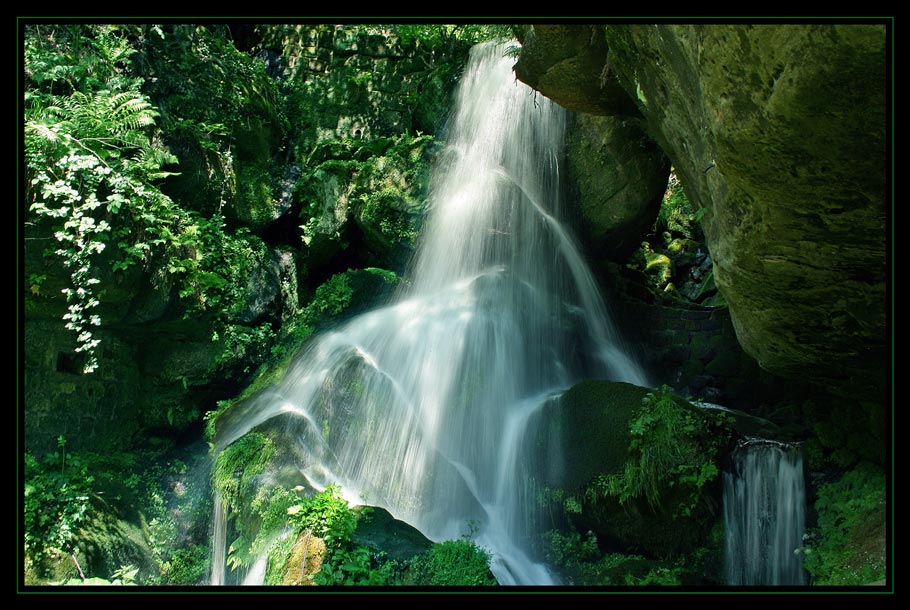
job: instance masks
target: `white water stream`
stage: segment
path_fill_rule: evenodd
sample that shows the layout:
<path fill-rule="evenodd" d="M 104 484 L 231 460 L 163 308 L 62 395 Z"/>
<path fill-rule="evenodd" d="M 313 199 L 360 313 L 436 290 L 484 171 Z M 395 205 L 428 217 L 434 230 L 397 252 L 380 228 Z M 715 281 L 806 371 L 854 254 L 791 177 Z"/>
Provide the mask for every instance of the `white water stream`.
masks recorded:
<path fill-rule="evenodd" d="M 457 538 L 467 532 L 469 522 L 477 524 L 476 541 L 493 552 L 493 571 L 501 584 L 553 584 L 553 577 L 531 552 L 535 506 L 528 464 L 559 459 L 524 441 L 526 428 L 548 398 L 584 378 L 606 378 L 647 385 L 642 372 L 625 354 L 590 271 L 561 220 L 559 183 L 566 118 L 563 110 L 516 80 L 501 46 L 475 46 L 461 82 L 447 145 L 433 171 L 428 215 L 407 283 L 389 306 L 363 314 L 309 342 L 275 390 L 262 395 L 220 421 L 218 445 L 223 448 L 262 422 L 281 416 L 294 443 L 281 449 L 292 454 L 301 474 L 316 488 L 338 482 L 352 500 L 382 506 L 436 540 Z M 224 539 L 215 562 L 211 583 L 223 583 Z"/>

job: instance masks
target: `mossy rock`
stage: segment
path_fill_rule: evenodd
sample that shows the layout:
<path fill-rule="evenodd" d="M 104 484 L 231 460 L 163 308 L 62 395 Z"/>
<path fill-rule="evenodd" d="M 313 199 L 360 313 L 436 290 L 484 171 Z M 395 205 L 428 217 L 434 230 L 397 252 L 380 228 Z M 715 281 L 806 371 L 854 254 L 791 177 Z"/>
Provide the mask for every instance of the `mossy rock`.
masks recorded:
<path fill-rule="evenodd" d="M 386 510 L 380 507 L 355 507 L 354 510 L 360 514 L 357 527 L 352 539 L 354 544 L 365 546 L 379 552 L 384 552 L 389 559 L 400 561 L 404 561 L 427 551 L 434 544 L 417 529 L 406 523 L 396 519 Z"/>
<path fill-rule="evenodd" d="M 312 300 L 307 306 L 308 322 L 316 326 L 337 323 L 360 313 L 388 297 L 399 282 L 399 278 L 393 271 L 375 268 L 349 270 L 335 275 L 318 288 Z"/>
<path fill-rule="evenodd" d="M 545 406 L 542 416 L 544 423 L 542 427 L 555 445 L 564 467 L 553 464 L 542 472 L 543 482 L 549 486 L 570 489 L 579 488 L 600 472 L 612 472 L 620 470 L 629 456 L 628 449 L 630 438 L 628 430 L 631 417 L 639 409 L 649 389 L 622 382 L 611 382 L 591 380 L 574 385 L 556 401 Z"/>
<path fill-rule="evenodd" d="M 678 24 L 536 25 L 523 28 L 521 57 L 516 67 L 517 77 L 558 102 L 592 113 L 581 104 L 593 103 L 606 115 L 629 114 L 608 107 L 631 99 L 644 120 L 639 123 L 671 160 L 693 206 L 700 210 L 700 223 L 712 258 L 718 294 L 703 302 L 710 306 L 728 306 L 740 345 L 768 371 L 797 382 L 806 382 L 858 403 L 866 401 L 887 405 L 888 338 L 887 323 L 888 89 L 888 28 L 883 23 L 858 24 Z M 622 93 L 613 99 L 607 86 L 613 77 L 619 83 Z"/>
<path fill-rule="evenodd" d="M 111 579 L 113 573 L 123 567 L 131 565 L 138 568 L 137 582 L 158 574 L 158 569 L 150 544 L 147 531 L 139 525 L 123 519 L 111 505 L 95 496 L 83 523 L 76 533 L 73 544 L 76 549 L 75 554 L 86 577 Z M 60 556 L 61 565 L 55 576 L 80 580 L 70 556 Z"/>
<path fill-rule="evenodd" d="M 623 262 L 641 243 L 657 217 L 669 173 L 669 162 L 653 141 L 635 125 L 618 117 L 602 117 L 581 114 L 576 117 L 567 134 L 567 164 L 571 187 L 577 195 L 578 208 L 582 218 L 582 235 L 597 257 Z"/>
<path fill-rule="evenodd" d="M 712 454 L 719 463 L 721 452 L 718 448 L 731 438 L 731 426 L 717 410 L 701 409 L 678 397 L 663 394 L 660 399 L 672 401 L 661 408 L 672 410 L 675 423 L 651 422 L 652 426 L 672 425 L 677 427 L 663 435 L 663 451 L 669 456 L 662 466 L 667 472 L 638 472 L 633 474 L 662 486 L 650 492 L 658 497 L 633 496 L 621 501 L 619 496 L 604 495 L 601 480 L 608 475 L 620 476 L 644 467 L 637 456 L 630 427 L 634 419 L 656 411 L 656 391 L 622 382 L 586 381 L 570 388 L 554 406 L 545 408 L 544 430 L 550 429 L 550 449 L 559 448 L 566 465 L 563 472 L 550 470 L 543 482 L 550 487 L 560 487 L 580 500 L 580 511 L 569 515 L 579 531 L 593 531 L 612 548 L 659 558 L 674 557 L 705 543 L 719 516 L 720 498 L 719 465 L 709 461 Z M 682 483 L 683 472 L 689 465 L 702 470 L 693 474 L 706 480 L 695 489 Z M 647 444 L 650 438 L 646 436 L 636 442 Z M 637 425 L 648 426 L 647 418 Z"/>
<path fill-rule="evenodd" d="M 286 560 L 281 569 L 280 574 L 281 580 L 279 584 L 283 586 L 315 586 L 313 576 L 320 571 L 326 552 L 326 546 L 322 538 L 313 535 L 308 531 L 301 531 L 297 537 Z"/>

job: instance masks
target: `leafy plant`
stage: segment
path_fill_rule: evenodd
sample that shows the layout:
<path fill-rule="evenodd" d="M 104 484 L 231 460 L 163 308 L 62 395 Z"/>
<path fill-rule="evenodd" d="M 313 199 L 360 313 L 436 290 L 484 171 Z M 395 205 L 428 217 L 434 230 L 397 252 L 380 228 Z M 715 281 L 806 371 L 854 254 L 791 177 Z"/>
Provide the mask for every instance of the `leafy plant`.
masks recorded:
<path fill-rule="evenodd" d="M 489 570 L 491 556 L 489 552 L 470 540 L 462 539 L 434 543 L 424 556 L 418 558 L 411 564 L 418 575 L 417 580 L 418 584 L 433 586 L 493 586 L 497 584 Z"/>
<path fill-rule="evenodd" d="M 732 425 L 728 416 L 720 411 L 696 410 L 675 397 L 669 387 L 664 386 L 644 396 L 642 407 L 630 421 L 630 457 L 621 473 L 599 475 L 585 493 L 587 500 L 594 502 L 611 496 L 623 504 L 639 498 L 645 499 L 652 510 L 660 510 L 668 490 L 673 489 L 680 495 L 673 516 L 689 517 L 700 501 L 704 487 L 717 478 L 719 472 L 717 461 L 721 451 L 728 441 Z"/>
<path fill-rule="evenodd" d="M 58 246 L 53 252 L 70 272 L 70 286 L 62 290 L 67 303 L 64 325 L 76 335 L 76 351 L 86 353 L 84 372 L 91 372 L 99 366 L 94 352 L 99 343 L 92 330 L 101 324 L 101 316 L 94 312 L 100 303 L 98 257 L 110 244 L 116 246 L 112 270 L 148 263 L 156 253 L 168 258 L 179 257 L 181 248 L 194 243 L 187 216 L 162 193 L 157 182 L 173 173 L 164 169 L 178 159 L 149 135 L 159 114 L 140 89 L 143 80 L 132 76 L 128 60 L 134 51 L 126 27 L 101 25 L 31 27 L 26 28 L 26 72 L 29 78 L 25 94 L 25 124 L 26 194 L 32 221 L 49 223 Z"/>
<path fill-rule="evenodd" d="M 323 538 L 328 548 L 338 548 L 349 542 L 357 526 L 357 516 L 349 507 L 347 501 L 342 497 L 340 485 L 332 484 L 323 491 L 287 509 L 287 513 L 291 518 L 291 523 L 301 528 L 312 530 L 314 534 Z"/>
<path fill-rule="evenodd" d="M 886 501 L 884 473 L 877 467 L 867 462 L 863 462 L 834 482 L 819 487 L 815 508 L 818 514 L 818 526 L 807 534 L 808 544 L 803 548 L 805 568 L 812 574 L 814 585 L 865 585 L 885 578 L 886 561 L 885 556 L 885 507 Z"/>
<path fill-rule="evenodd" d="M 29 453 L 25 454 L 24 504 L 25 550 L 42 572 L 46 562 L 62 552 L 72 553 L 77 533 L 85 521 L 94 491 L 94 477 L 77 456 L 70 455 L 69 463 L 66 467 L 66 455 L 62 450 L 48 455 L 40 461 Z"/>

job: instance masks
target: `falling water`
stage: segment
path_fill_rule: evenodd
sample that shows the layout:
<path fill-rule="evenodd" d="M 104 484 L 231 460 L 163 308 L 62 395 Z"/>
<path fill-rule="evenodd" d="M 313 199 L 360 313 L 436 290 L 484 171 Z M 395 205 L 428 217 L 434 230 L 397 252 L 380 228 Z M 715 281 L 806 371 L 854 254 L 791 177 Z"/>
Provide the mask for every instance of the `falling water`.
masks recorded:
<path fill-rule="evenodd" d="M 805 488 L 802 457 L 798 447 L 759 439 L 751 439 L 735 450 L 733 456 L 733 471 L 724 474 L 724 510 L 726 534 L 726 567 L 728 585 L 801 585 L 807 582 L 798 550 L 801 546 L 804 529 L 805 501 Z"/>
<path fill-rule="evenodd" d="M 475 522 L 477 542 L 493 551 L 493 572 L 502 584 L 551 584 L 553 577 L 531 552 L 534 516 L 533 487 L 527 465 L 541 459 L 532 443 L 524 443 L 526 428 L 548 399 L 581 379 L 595 377 L 645 384 L 641 371 L 623 352 L 595 283 L 567 230 L 560 223 L 559 179 L 566 117 L 563 110 L 516 80 L 501 46 L 479 45 L 473 49 L 459 89 L 449 140 L 432 175 L 428 216 L 409 278 L 390 306 L 366 313 L 308 343 L 277 388 L 219 419 L 218 446 L 226 446 L 256 426 L 275 419 L 289 440 L 285 449 L 301 473 L 315 488 L 338 482 L 352 500 L 382 506 L 436 540 L 459 538 Z"/>
<path fill-rule="evenodd" d="M 214 523 L 213 540 L 212 572 L 210 580 L 210 585 L 224 585 L 224 571 L 226 547 L 226 535 L 227 521 L 224 506 L 220 496 L 216 494 L 214 502 L 214 512 L 213 519 Z"/>

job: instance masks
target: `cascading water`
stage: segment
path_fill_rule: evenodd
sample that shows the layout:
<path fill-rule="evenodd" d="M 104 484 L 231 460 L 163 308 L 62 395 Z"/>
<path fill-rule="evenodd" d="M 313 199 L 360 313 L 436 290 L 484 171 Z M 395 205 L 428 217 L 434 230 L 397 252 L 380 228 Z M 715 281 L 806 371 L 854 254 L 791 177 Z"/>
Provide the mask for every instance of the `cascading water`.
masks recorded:
<path fill-rule="evenodd" d="M 263 422 L 280 417 L 292 457 L 301 474 L 317 489 L 337 481 L 353 500 L 381 506 L 437 540 L 461 537 L 470 521 L 477 524 L 477 542 L 493 551 L 493 570 L 501 584 L 550 584 L 554 579 L 531 553 L 534 512 L 529 464 L 540 459 L 531 443 L 523 443 L 527 426 L 548 398 L 583 378 L 598 377 L 644 384 L 644 376 L 623 351 L 589 270 L 559 219 L 559 176 L 566 118 L 563 110 L 516 81 L 502 47 L 487 44 L 475 46 L 461 82 L 449 140 L 431 177 L 430 208 L 410 277 L 391 305 L 361 315 L 308 343 L 278 387 L 219 419 L 218 445 L 222 448 Z"/>
<path fill-rule="evenodd" d="M 729 585 L 802 585 L 807 583 L 801 557 L 797 550 L 801 547 L 805 524 L 805 488 L 802 457 L 798 447 L 761 439 L 750 439 L 737 448 L 732 455 L 733 470 L 724 474 L 724 512 L 726 535 L 725 549 L 727 580 Z"/>

